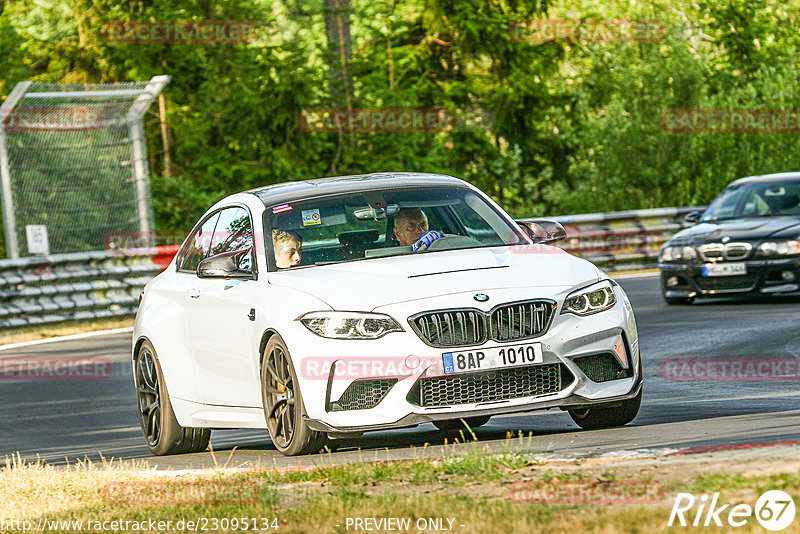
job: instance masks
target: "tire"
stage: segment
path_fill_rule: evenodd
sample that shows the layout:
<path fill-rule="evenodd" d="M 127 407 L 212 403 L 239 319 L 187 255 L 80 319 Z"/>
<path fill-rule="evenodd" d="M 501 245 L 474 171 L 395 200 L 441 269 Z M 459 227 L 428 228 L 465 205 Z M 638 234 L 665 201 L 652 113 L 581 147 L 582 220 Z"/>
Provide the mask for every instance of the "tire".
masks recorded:
<path fill-rule="evenodd" d="M 674 305 L 690 305 L 694 301 L 694 297 L 668 297 L 662 295 L 664 300 L 666 304 L 671 306 Z"/>
<path fill-rule="evenodd" d="M 144 341 L 137 352 L 134 362 L 134 376 L 140 424 L 148 447 L 153 454 L 158 456 L 201 452 L 206 450 L 211 436 L 211 429 L 183 427 L 179 425 L 170 402 L 165 379 L 155 349 L 149 341 Z"/>
<path fill-rule="evenodd" d="M 589 430 L 594 429 L 600 429 L 626 425 L 632 421 L 638 413 L 642 398 L 643 388 L 639 392 L 635 397 L 622 401 L 621 406 L 611 407 L 604 407 L 600 405 L 596 407 L 574 410 L 569 410 L 569 413 L 574 422 L 583 429 Z"/>
<path fill-rule="evenodd" d="M 491 416 L 476 416 L 467 418 L 451 420 L 445 420 L 433 421 L 433 423 L 439 430 L 446 431 L 453 431 L 462 430 L 467 428 L 474 429 L 486 424 L 490 420 Z"/>
<path fill-rule="evenodd" d="M 305 412 L 303 402 L 295 372 L 288 349 L 280 336 L 276 334 L 269 339 L 264 351 L 261 368 L 262 399 L 267 426 L 273 443 L 277 450 L 286 456 L 293 456 L 320 452 L 327 445 L 331 448 L 325 432 L 314 431 L 307 426 L 302 417 Z"/>

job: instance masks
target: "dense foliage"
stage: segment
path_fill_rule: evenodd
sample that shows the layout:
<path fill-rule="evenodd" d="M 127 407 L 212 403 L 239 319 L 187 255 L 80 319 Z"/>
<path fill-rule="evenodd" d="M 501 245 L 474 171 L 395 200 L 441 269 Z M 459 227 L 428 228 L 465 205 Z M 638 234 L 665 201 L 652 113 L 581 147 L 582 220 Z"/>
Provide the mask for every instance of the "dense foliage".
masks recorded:
<path fill-rule="evenodd" d="M 400 170 L 435 171 L 461 176 L 485 190 L 515 215 L 557 214 L 707 203 L 726 182 L 744 175 L 797 170 L 794 151 L 800 147 L 795 133 L 669 133 L 660 126 L 661 113 L 673 109 L 800 109 L 797 49 L 800 38 L 794 29 L 800 10 L 797 0 L 708 0 L 642 3 L 634 1 L 461 0 L 350 0 L 351 48 L 346 71 L 353 108 L 445 108 L 458 113 L 480 109 L 493 117 L 488 127 L 444 132 L 308 132 L 301 127 L 302 109 L 344 106 L 341 87 L 332 87 L 331 44 L 326 38 L 325 9 L 331 0 L 187 0 L 179 3 L 155 0 L 6 0 L 0 19 L 0 92 L 4 97 L 21 80 L 76 83 L 144 80 L 158 74 L 171 74 L 172 81 L 165 91 L 173 167 L 171 177 L 164 177 L 163 152 L 155 107 L 146 117 L 157 229 L 183 233 L 212 202 L 229 193 L 263 184 L 337 174 Z M 257 40 L 248 44 L 116 44 L 103 35 L 104 23 L 122 21 L 253 20 L 261 24 Z M 665 30 L 655 42 L 550 41 L 525 43 L 508 30 L 515 21 L 535 19 L 656 20 Z"/>

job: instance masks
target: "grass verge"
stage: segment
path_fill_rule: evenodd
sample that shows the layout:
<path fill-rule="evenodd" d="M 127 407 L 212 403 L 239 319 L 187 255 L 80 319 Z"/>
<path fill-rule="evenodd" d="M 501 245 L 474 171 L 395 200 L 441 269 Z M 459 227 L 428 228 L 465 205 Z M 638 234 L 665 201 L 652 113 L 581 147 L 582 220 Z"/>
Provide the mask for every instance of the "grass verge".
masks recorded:
<path fill-rule="evenodd" d="M 258 531 L 300 533 L 388 532 L 398 524 L 362 523 L 360 530 L 355 520 L 399 518 L 408 521 L 408 532 L 441 531 L 479 533 L 537 532 L 550 533 L 577 532 L 620 532 L 641 533 L 697 530 L 692 527 L 666 527 L 677 493 L 706 494 L 720 493 L 719 502 L 726 504 L 746 503 L 753 507 L 761 492 L 779 488 L 797 499 L 800 494 L 800 458 L 766 470 L 758 463 L 707 462 L 702 470 L 686 468 L 692 463 L 688 458 L 677 459 L 668 467 L 638 463 L 594 464 L 582 461 L 545 465 L 526 453 L 489 454 L 475 450 L 464 456 L 442 459 L 320 467 L 310 472 L 269 469 L 169 475 L 141 470 L 135 463 L 99 465 L 84 462 L 64 469 L 10 460 L 0 472 L 0 521 L 27 520 L 44 532 L 78 532 L 76 526 L 52 522 L 81 521 L 83 532 L 102 525 L 116 532 L 212 530 L 230 532 Z M 619 489 L 634 484 L 659 488 L 646 503 Z M 558 489 L 557 493 L 542 493 L 544 503 L 514 492 L 521 487 Z M 745 526 L 736 528 L 736 532 L 764 532 L 754 517 Z M 566 503 L 564 489 L 582 488 L 578 502 Z M 704 532 L 730 532 L 732 527 L 703 527 Z M 798 532 L 797 522 L 782 532 Z M 149 528 L 161 521 L 166 528 Z M 606 504 L 603 497 L 617 497 Z M 188 521 L 201 522 L 195 528 Z"/>
<path fill-rule="evenodd" d="M 122 319 L 88 320 L 80 321 L 68 321 L 57 325 L 49 326 L 32 326 L 3 333 L 0 337 L 0 346 L 8 344 L 39 340 L 82 333 L 129 327 L 134 326 L 134 318 Z"/>

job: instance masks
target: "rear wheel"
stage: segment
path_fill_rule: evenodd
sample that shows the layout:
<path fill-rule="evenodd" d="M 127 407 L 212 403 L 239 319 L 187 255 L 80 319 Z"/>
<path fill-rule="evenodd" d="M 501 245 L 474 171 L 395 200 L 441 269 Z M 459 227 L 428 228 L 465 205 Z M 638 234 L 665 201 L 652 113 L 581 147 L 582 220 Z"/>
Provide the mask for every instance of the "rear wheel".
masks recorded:
<path fill-rule="evenodd" d="M 465 429 L 468 427 L 472 429 L 479 427 L 485 424 L 489 421 L 491 416 L 477 416 L 475 417 L 470 417 L 461 419 L 433 421 L 433 424 L 439 429 L 443 431 L 453 431 Z"/>
<path fill-rule="evenodd" d="M 267 425 L 272 441 L 278 451 L 287 456 L 292 456 L 320 452 L 327 443 L 327 435 L 323 432 L 314 431 L 307 426 L 302 417 L 304 413 L 304 405 L 288 349 L 282 339 L 276 334 L 270 338 L 264 351 L 261 374 L 263 403 Z"/>
<path fill-rule="evenodd" d="M 190 453 L 206 451 L 210 438 L 211 429 L 182 427 L 178 422 L 172 408 L 163 374 L 155 350 L 149 341 L 145 341 L 138 350 L 134 362 L 134 376 L 141 427 L 148 446 L 154 455 L 164 455 Z"/>

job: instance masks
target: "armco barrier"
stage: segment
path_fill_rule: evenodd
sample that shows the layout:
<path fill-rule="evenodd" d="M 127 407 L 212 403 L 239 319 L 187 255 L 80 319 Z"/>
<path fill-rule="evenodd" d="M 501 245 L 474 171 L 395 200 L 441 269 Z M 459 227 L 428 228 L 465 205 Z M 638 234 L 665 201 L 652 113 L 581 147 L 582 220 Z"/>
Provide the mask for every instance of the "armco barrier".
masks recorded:
<path fill-rule="evenodd" d="M 687 226 L 684 220 L 685 215 L 693 211 L 701 210 L 705 207 L 681 207 L 679 208 L 664 208 L 619 212 L 552 217 L 565 227 L 568 236 L 567 240 L 556 244 L 561 248 L 591 261 L 605 270 L 610 271 L 651 268 L 657 266 L 658 253 L 662 244 L 676 232 Z"/>
<path fill-rule="evenodd" d="M 138 297 L 145 284 L 168 265 L 179 247 L 170 247 L 56 255 L 12 260 L 0 260 L 0 331 L 32 325 L 50 324 L 73 320 L 133 316 L 136 312 Z M 557 244 L 568 251 L 593 261 L 607 271 L 654 267 L 661 244 L 674 233 L 684 227 L 683 215 L 698 208 L 664 208 L 660 209 L 555 217 L 567 228 L 568 240 Z"/>
<path fill-rule="evenodd" d="M 178 247 L 165 247 L 157 249 L 143 249 L 120 251 L 65 254 L 0 261 L 0 330 L 31 325 L 60 323 L 65 321 L 133 316 L 136 312 L 138 297 L 144 285 L 167 265 Z"/>

